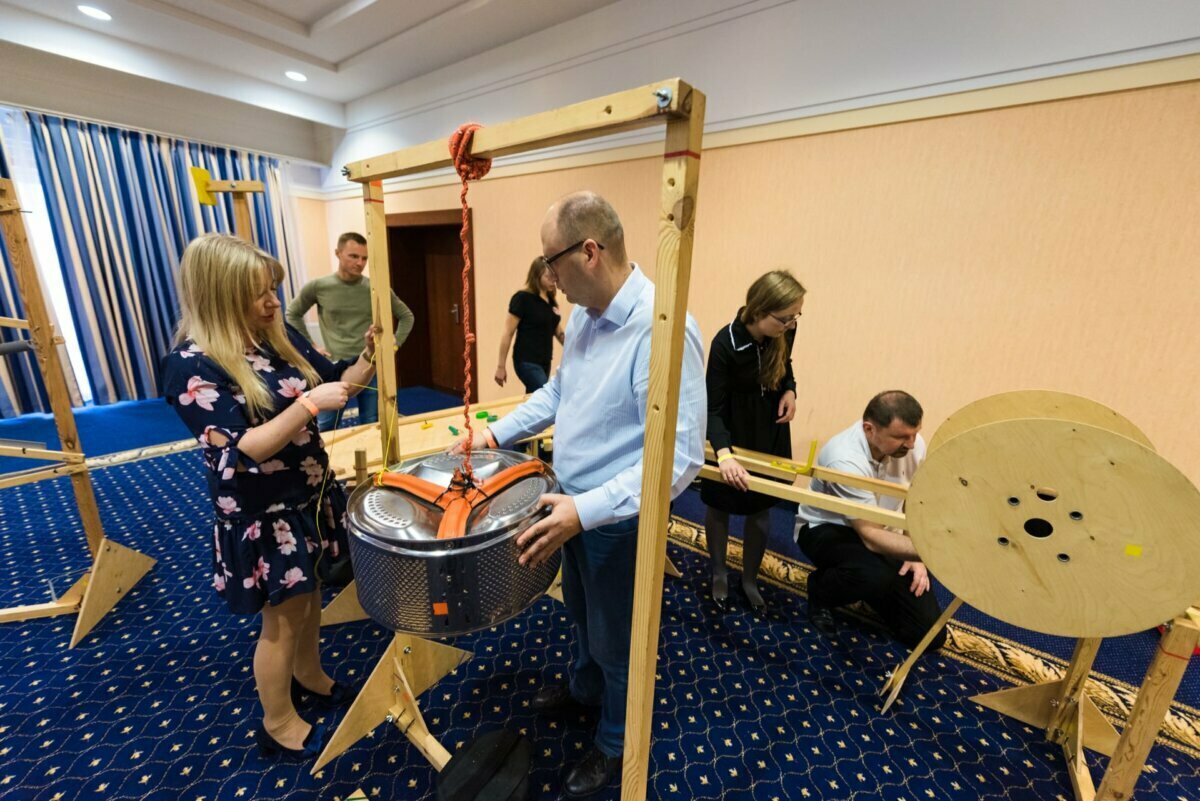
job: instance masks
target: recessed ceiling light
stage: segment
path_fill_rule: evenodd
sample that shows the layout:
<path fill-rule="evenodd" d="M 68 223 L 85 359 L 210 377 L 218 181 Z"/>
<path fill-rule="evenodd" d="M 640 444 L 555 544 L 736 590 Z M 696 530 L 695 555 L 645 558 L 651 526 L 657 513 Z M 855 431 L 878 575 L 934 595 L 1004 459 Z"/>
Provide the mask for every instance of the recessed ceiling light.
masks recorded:
<path fill-rule="evenodd" d="M 285 72 L 286 77 L 294 81 L 301 82 L 305 82 L 308 80 L 306 75 L 300 72 L 291 70 Z"/>
<path fill-rule="evenodd" d="M 86 5 L 78 5 L 77 7 L 80 12 L 93 19 L 106 22 L 112 19 L 111 15 L 100 9 Z"/>

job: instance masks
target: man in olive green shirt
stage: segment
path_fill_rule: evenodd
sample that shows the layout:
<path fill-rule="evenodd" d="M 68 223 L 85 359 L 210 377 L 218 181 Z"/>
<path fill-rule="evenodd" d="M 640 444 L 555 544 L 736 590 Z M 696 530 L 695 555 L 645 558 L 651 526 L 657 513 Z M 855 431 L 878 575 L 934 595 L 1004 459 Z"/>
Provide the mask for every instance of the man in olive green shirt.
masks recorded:
<path fill-rule="evenodd" d="M 358 233 L 348 232 L 339 237 L 335 251 L 339 266 L 336 273 L 307 282 L 288 306 L 286 313 L 286 321 L 304 336 L 310 337 L 303 317 L 313 304 L 317 304 L 319 324 L 325 350 L 333 360 L 356 358 L 364 347 L 363 334 L 372 323 L 371 295 L 369 281 L 363 274 L 367 261 L 366 239 Z M 358 404 L 358 423 L 362 425 L 378 421 L 377 377 L 350 402 Z M 392 292 L 392 313 L 397 321 L 395 337 L 397 347 L 404 342 L 412 329 L 414 321 L 412 311 Z M 318 416 L 321 431 L 331 429 L 336 419 L 335 413 L 327 412 Z"/>

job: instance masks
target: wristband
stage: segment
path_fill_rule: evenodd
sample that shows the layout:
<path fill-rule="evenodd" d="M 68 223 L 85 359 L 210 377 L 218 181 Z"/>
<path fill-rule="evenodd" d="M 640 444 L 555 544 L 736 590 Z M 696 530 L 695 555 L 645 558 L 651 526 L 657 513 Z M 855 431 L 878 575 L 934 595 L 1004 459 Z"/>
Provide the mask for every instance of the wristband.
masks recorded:
<path fill-rule="evenodd" d="M 301 404 L 310 415 L 311 418 L 317 418 L 319 414 L 319 408 L 308 398 L 308 393 L 306 392 L 297 398 L 297 402 Z"/>
<path fill-rule="evenodd" d="M 735 456 L 732 454 L 726 454 L 718 457 L 717 461 L 718 465 L 723 463 L 729 460 L 735 459 Z"/>
<path fill-rule="evenodd" d="M 494 449 L 498 448 L 498 442 L 495 436 L 491 431 L 490 428 L 485 428 L 483 432 L 485 440 L 489 447 Z"/>
<path fill-rule="evenodd" d="M 368 355 L 365 347 L 358 358 L 371 364 L 375 363 L 375 354 Z"/>

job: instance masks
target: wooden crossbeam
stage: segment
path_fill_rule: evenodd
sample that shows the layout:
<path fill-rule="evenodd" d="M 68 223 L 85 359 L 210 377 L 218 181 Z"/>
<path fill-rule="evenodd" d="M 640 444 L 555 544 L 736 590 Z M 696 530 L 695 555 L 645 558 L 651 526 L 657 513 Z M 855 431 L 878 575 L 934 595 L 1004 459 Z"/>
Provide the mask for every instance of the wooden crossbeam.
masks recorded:
<path fill-rule="evenodd" d="M 481 128 L 473 134 L 471 156 L 479 158 L 495 158 L 598 137 L 662 123 L 670 119 L 684 119 L 696 109 L 693 91 L 682 79 L 674 78 L 522 118 Z M 343 174 L 352 181 L 367 183 L 452 166 L 446 138 L 352 163 L 344 167 Z"/>

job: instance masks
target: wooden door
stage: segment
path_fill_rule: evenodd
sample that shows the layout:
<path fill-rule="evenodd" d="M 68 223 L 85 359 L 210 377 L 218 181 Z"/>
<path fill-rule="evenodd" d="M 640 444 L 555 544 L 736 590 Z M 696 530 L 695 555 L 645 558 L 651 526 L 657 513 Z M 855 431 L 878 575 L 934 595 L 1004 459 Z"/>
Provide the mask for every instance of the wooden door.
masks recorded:
<path fill-rule="evenodd" d="M 425 273 L 429 321 L 431 382 L 435 389 L 461 395 L 464 377 L 464 351 L 462 274 L 463 262 L 458 230 L 452 227 L 438 226 L 425 229 L 424 244 Z"/>
<path fill-rule="evenodd" d="M 463 384 L 462 277 L 462 246 L 459 238 L 461 210 L 388 214 L 390 268 L 394 290 L 414 313 L 414 329 L 397 354 L 397 373 L 399 386 L 427 386 L 461 397 Z M 474 346 L 472 352 L 472 402 L 479 398 Z M 468 299 L 474 309 L 474 285 Z M 477 317 L 472 313 L 473 329 L 477 329 Z"/>

